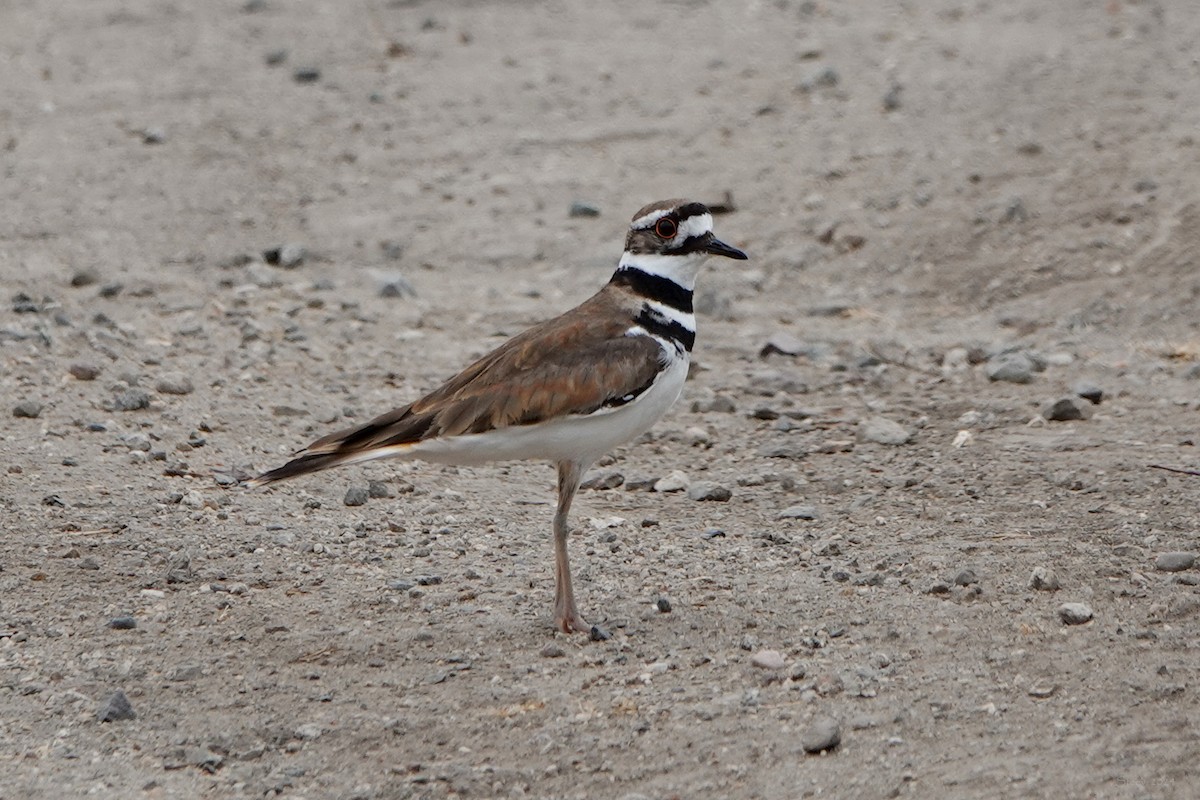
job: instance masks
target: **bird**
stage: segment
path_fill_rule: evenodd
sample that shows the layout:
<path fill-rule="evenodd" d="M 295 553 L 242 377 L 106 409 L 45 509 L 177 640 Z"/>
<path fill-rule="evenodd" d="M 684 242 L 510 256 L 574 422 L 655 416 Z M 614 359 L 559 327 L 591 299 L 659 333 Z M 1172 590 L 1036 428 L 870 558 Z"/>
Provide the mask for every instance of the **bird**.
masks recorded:
<path fill-rule="evenodd" d="M 692 297 L 699 269 L 711 255 L 746 261 L 747 253 L 714 237 L 712 212 L 701 202 L 674 199 L 648 204 L 634 214 L 617 267 L 608 282 L 586 301 L 509 339 L 419 399 L 360 424 L 319 438 L 298 452 L 288 462 L 248 481 L 251 486 L 260 486 L 339 466 L 387 457 L 456 465 L 471 465 L 510 460 L 548 460 L 557 467 L 557 502 L 552 524 L 555 571 L 554 622 L 563 633 L 590 633 L 593 639 L 608 638 L 603 628 L 589 624 L 577 608 L 568 558 L 568 514 L 584 473 L 601 456 L 647 431 L 680 397 L 688 372 L 696 331 Z"/>

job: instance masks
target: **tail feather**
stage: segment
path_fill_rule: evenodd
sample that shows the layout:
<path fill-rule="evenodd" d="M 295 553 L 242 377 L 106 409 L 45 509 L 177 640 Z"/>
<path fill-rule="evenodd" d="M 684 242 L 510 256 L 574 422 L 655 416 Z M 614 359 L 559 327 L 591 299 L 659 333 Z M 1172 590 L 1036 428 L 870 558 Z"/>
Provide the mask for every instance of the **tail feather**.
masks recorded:
<path fill-rule="evenodd" d="M 265 472 L 249 481 L 248 485 L 256 487 L 334 467 L 357 460 L 362 460 L 362 453 L 344 453 L 309 453 L 298 456 L 279 467 Z"/>

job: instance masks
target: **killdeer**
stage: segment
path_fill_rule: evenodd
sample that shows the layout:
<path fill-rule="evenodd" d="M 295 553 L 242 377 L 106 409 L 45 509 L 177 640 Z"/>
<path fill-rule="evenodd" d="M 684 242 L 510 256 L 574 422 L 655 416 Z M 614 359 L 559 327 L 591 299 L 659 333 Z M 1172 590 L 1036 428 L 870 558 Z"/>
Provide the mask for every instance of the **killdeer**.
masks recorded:
<path fill-rule="evenodd" d="M 617 269 L 602 290 L 578 306 L 512 338 L 422 398 L 355 427 L 326 435 L 295 454 L 292 460 L 249 481 L 257 486 L 337 466 L 393 456 L 462 466 L 502 460 L 543 459 L 556 463 L 558 498 L 552 527 L 556 570 L 555 623 L 564 632 L 590 632 L 595 639 L 606 635 L 586 622 L 576 607 L 567 553 L 568 515 L 583 473 L 598 457 L 648 430 L 679 397 L 687 375 L 694 339 L 693 290 L 700 266 L 712 254 L 742 260 L 748 255 L 713 236 L 711 211 L 699 202 L 671 200 L 647 205 L 634 215 Z"/>

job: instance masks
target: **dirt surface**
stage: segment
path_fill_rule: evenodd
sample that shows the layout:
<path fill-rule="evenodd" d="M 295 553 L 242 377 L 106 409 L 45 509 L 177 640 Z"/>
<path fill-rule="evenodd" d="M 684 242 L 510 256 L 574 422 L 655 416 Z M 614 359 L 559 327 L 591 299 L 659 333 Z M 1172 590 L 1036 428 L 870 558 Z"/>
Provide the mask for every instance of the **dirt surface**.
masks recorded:
<path fill-rule="evenodd" d="M 1200 573 L 1186 556 L 1200 550 L 1200 478 L 1149 467 L 1198 468 L 1200 175 L 1200 18 L 1193 1 L 515 3 L 0 1 L 0 456 L 0 797 L 227 798 L 1194 797 L 1200 744 Z M 682 401 L 650 433 L 595 469 L 622 474 L 623 486 L 580 493 L 571 548 L 582 610 L 615 633 L 605 643 L 557 634 L 551 625 L 553 469 L 537 463 L 466 469 L 376 462 L 253 493 L 235 484 L 314 438 L 417 396 L 508 335 L 583 300 L 609 277 L 631 213 L 647 202 L 678 195 L 718 203 L 729 190 L 737 211 L 717 217 L 717 234 L 751 253 L 749 263 L 715 262 L 702 278 L 697 362 Z M 638 488 L 675 470 L 730 490 L 725 503 Z M 1086 384 L 1104 392 L 1099 406 L 1076 398 L 1077 420 L 1047 422 L 1041 409 Z M 121 690 L 137 719 L 98 722 L 100 708 Z M 380 497 L 346 507 L 346 491 L 371 482 Z M 1086 604 L 1091 621 L 1066 625 L 1059 607 Z M 1002 357 L 1029 382 L 989 380 Z M 836 726 L 841 743 L 821 756 L 819 736 Z M 599 217 L 569 216 L 573 201 L 594 204 Z"/>

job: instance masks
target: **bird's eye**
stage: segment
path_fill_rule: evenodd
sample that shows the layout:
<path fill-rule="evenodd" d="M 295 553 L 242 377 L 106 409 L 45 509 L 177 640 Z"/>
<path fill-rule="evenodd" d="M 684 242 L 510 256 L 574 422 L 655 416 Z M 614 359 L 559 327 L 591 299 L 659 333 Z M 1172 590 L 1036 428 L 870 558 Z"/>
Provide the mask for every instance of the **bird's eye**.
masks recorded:
<path fill-rule="evenodd" d="M 677 226 L 674 220 L 667 218 L 662 218 L 655 224 L 655 231 L 662 239 L 670 239 L 674 238 L 677 232 Z"/>

